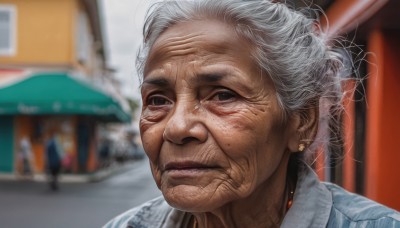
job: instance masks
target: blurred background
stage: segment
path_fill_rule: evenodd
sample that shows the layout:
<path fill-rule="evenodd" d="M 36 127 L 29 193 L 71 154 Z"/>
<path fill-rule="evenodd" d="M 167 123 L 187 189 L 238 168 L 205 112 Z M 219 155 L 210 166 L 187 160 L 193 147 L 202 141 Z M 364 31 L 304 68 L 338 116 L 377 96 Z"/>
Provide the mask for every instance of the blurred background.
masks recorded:
<path fill-rule="evenodd" d="M 140 111 L 139 83 L 135 68 L 135 56 L 142 38 L 143 18 L 149 6 L 156 1 L 130 0 L 0 0 L 0 220 L 5 227 L 99 227 L 116 215 L 160 194 L 153 182 L 141 144 L 138 129 L 138 115 Z M 400 153 L 395 149 L 400 136 L 400 121 L 396 119 L 400 114 L 400 76 L 396 67 L 400 59 L 400 0 L 313 0 L 285 0 L 287 4 L 297 8 L 309 6 L 320 11 L 309 14 L 315 17 L 321 17 L 322 27 L 332 44 L 339 44 L 334 38 L 343 37 L 350 41 L 341 44 L 349 48 L 336 49 L 349 55 L 349 71 L 342 76 L 362 79 L 362 84 L 350 79 L 348 85 L 357 84 L 356 93 L 347 95 L 343 103 L 347 111 L 335 119 L 341 123 L 340 134 L 331 135 L 331 140 L 336 142 L 332 148 L 320 148 L 312 164 L 322 180 L 334 182 L 353 192 L 365 195 L 381 203 L 400 210 L 400 180 L 398 168 Z M 48 143 L 54 137 L 58 143 L 61 171 L 59 191 L 53 191 L 47 186 L 46 163 L 49 159 L 47 152 Z"/>

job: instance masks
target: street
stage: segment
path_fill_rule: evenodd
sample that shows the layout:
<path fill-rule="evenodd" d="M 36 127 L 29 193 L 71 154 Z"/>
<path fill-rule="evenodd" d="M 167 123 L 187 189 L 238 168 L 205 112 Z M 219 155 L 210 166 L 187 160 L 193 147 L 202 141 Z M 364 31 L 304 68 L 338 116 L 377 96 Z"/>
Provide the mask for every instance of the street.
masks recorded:
<path fill-rule="evenodd" d="M 26 181 L 0 181 L 0 219 L 2 228 L 19 228 L 23 227 L 44 228 L 71 228 L 80 227 L 84 228 L 95 227 L 100 227 L 112 218 L 128 209 L 138 205 L 161 194 L 157 188 L 152 178 L 147 159 L 133 163 L 131 168 L 127 171 L 113 176 L 100 182 L 94 183 L 60 183 L 60 191 L 56 192 L 50 192 L 46 183 Z"/>

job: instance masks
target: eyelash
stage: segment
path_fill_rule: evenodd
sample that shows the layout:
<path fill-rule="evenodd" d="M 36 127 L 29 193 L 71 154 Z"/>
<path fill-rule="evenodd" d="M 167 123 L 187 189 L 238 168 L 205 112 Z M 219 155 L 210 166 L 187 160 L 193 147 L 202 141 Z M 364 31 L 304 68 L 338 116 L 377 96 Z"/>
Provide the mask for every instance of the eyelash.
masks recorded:
<path fill-rule="evenodd" d="M 213 100 L 219 98 L 217 101 L 220 102 L 225 102 L 230 101 L 237 98 L 237 94 L 234 92 L 230 90 L 226 89 L 221 89 L 217 91 L 210 97 L 210 100 Z M 222 95 L 228 95 L 228 98 L 224 99 L 221 100 L 221 97 L 217 97 Z"/>
<path fill-rule="evenodd" d="M 163 96 L 159 95 L 151 95 L 147 98 L 146 102 L 148 105 L 153 106 L 162 106 L 167 105 L 172 103 L 168 99 Z M 162 104 L 156 104 L 154 103 L 156 99 L 161 99 L 166 103 Z"/>

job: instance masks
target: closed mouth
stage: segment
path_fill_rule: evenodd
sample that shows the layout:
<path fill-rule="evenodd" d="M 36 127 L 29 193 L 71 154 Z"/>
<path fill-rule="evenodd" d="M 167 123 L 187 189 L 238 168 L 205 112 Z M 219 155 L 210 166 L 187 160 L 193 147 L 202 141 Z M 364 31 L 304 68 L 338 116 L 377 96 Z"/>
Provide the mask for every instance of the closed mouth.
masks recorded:
<path fill-rule="evenodd" d="M 199 170 L 204 169 L 211 169 L 220 168 L 218 167 L 196 162 L 170 162 L 172 163 L 167 163 L 164 168 L 164 171 L 179 170 L 191 170 L 195 169 Z"/>

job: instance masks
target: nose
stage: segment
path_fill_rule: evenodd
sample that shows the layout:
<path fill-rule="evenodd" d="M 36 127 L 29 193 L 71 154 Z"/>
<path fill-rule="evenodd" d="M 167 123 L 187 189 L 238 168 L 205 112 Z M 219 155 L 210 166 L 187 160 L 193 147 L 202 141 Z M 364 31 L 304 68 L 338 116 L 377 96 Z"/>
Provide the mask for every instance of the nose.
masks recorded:
<path fill-rule="evenodd" d="M 190 143 L 190 142 L 201 143 L 206 141 L 208 136 L 208 131 L 202 120 L 201 115 L 201 111 L 195 106 L 197 105 L 177 103 L 175 107 L 174 111 L 169 118 L 165 128 L 163 136 L 164 140 L 165 140 L 178 145 L 182 145 Z"/>

